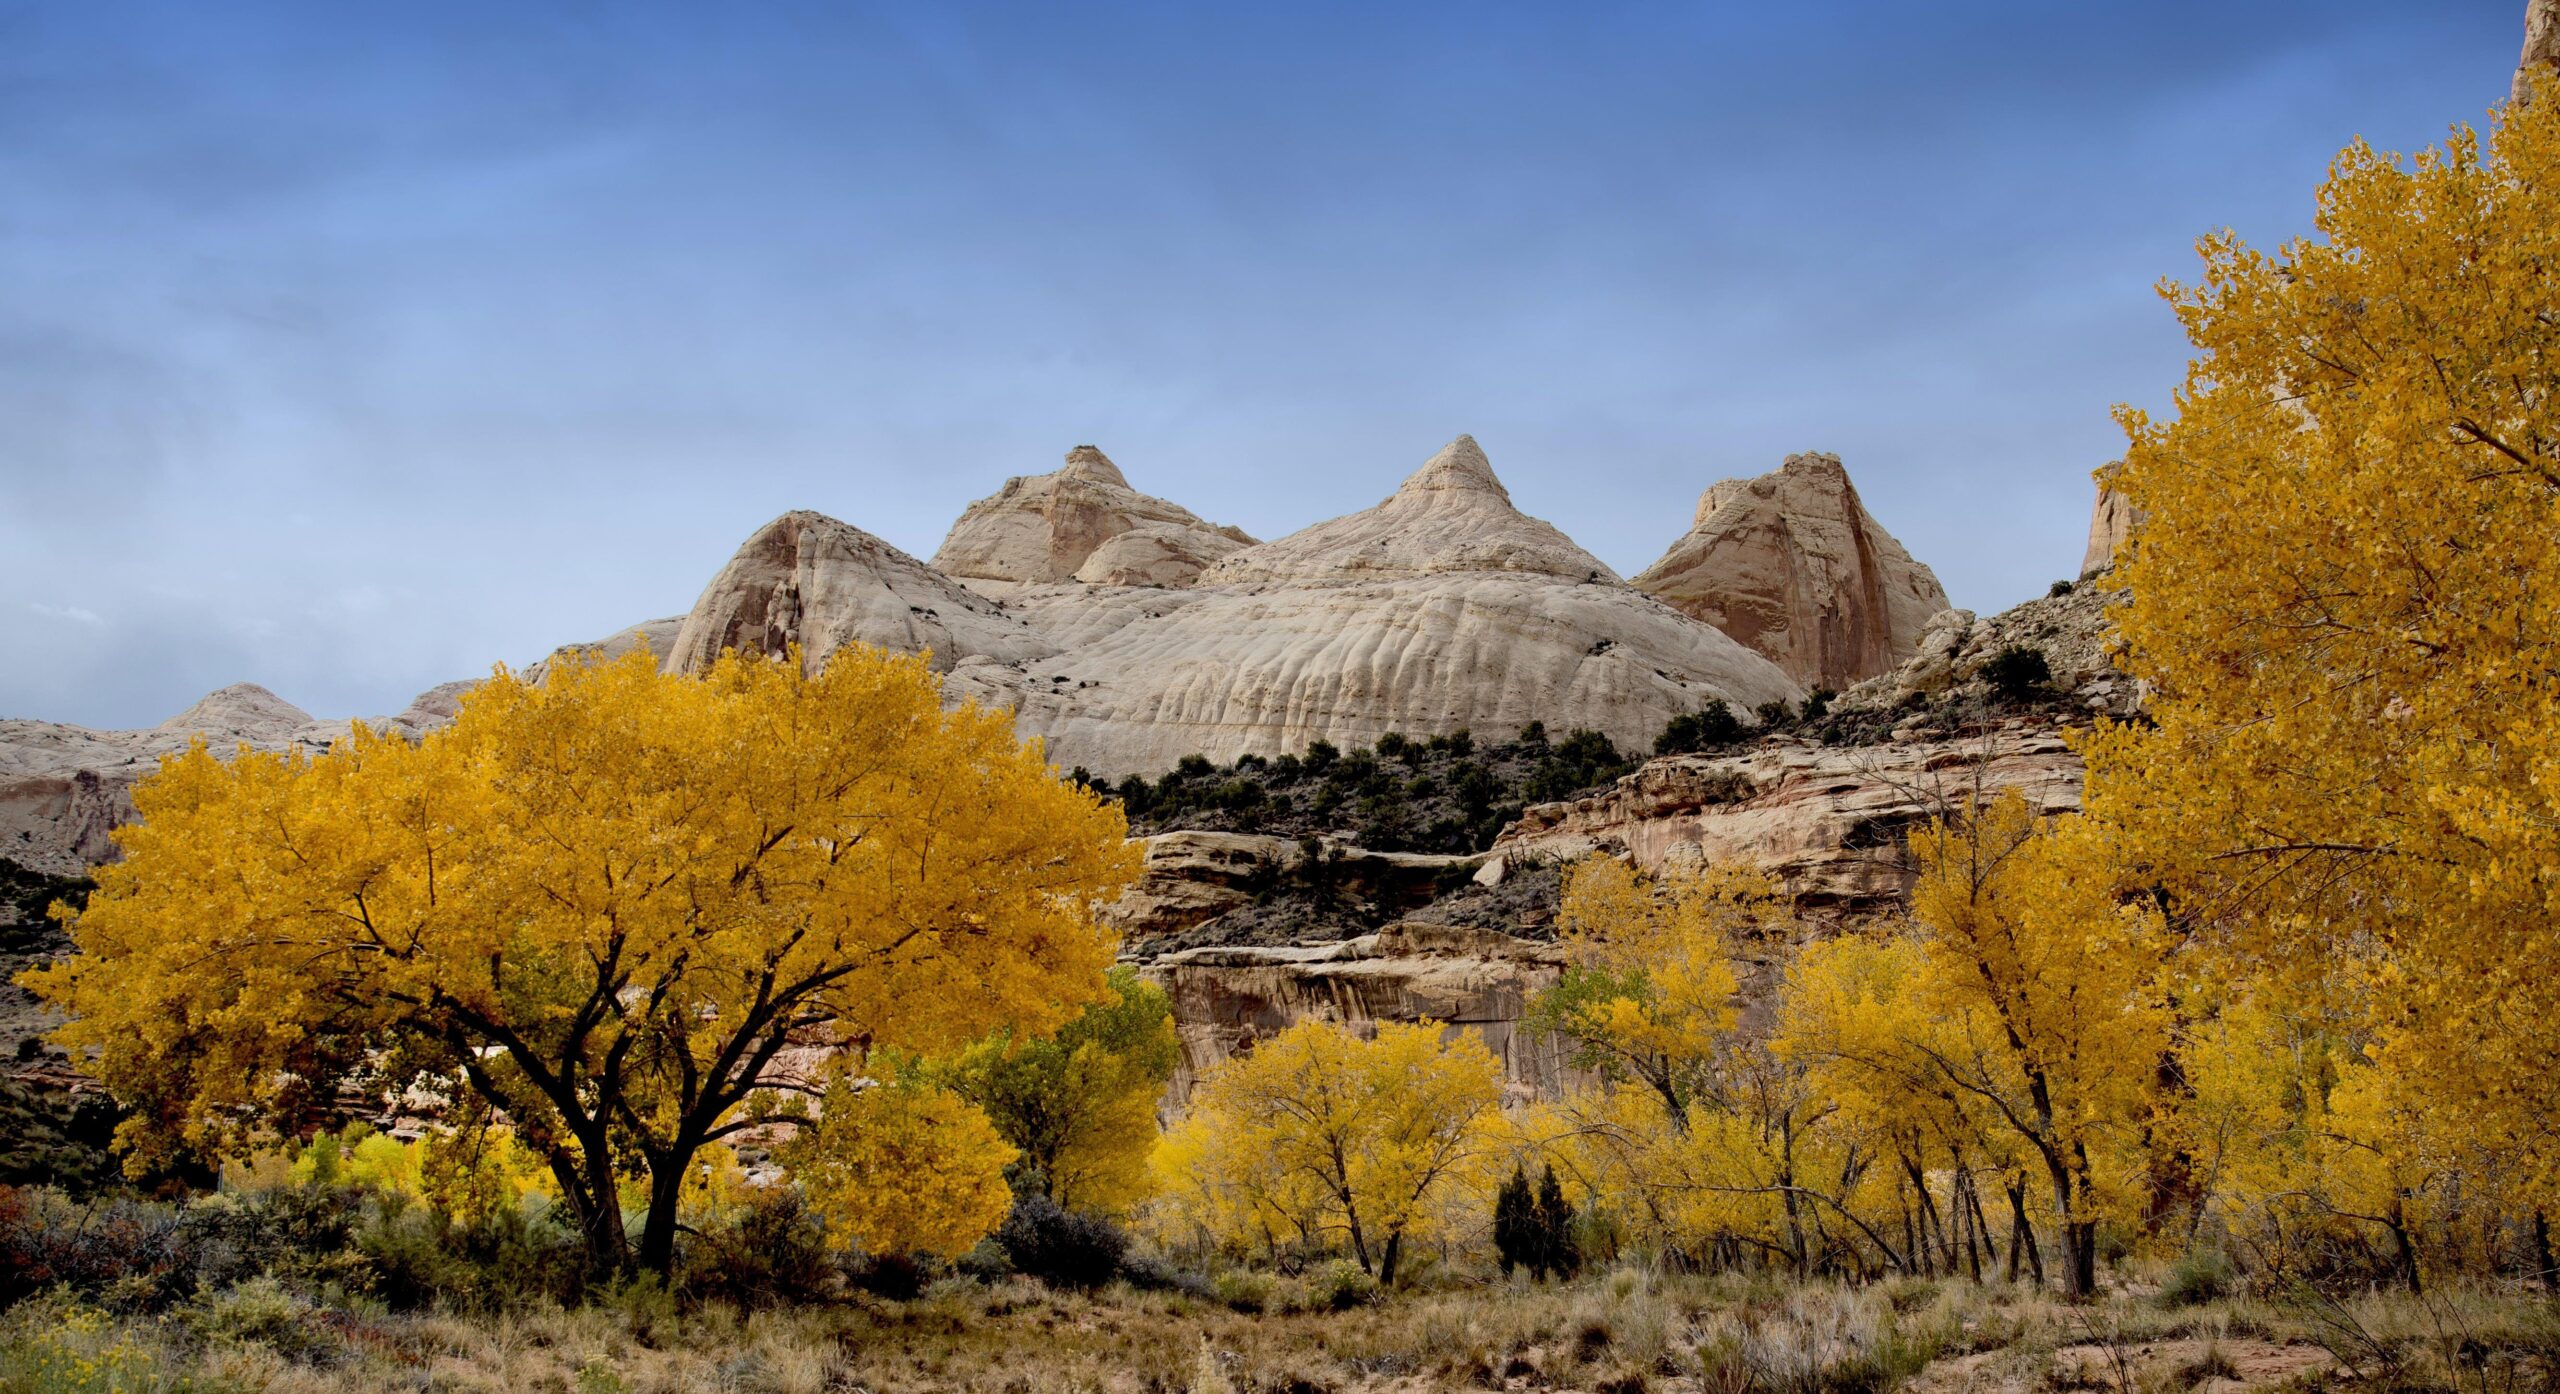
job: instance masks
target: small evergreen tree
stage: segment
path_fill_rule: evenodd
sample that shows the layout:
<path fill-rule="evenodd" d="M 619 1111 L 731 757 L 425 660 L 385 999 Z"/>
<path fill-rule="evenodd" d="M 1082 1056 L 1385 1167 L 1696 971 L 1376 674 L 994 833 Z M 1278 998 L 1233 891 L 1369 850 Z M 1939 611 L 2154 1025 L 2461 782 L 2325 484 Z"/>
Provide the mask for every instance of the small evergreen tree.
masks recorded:
<path fill-rule="evenodd" d="M 1516 1266 L 1533 1265 L 1538 1234 L 1534 1200 L 1529 1182 L 1522 1167 L 1516 1163 L 1512 1177 L 1499 1188 L 1494 1209 L 1493 1232 L 1502 1274 L 1508 1280 Z"/>
<path fill-rule="evenodd" d="M 1569 1278 L 1579 1269 L 1580 1257 L 1574 1232 L 1575 1210 L 1563 1193 L 1558 1177 L 1550 1163 L 1545 1169 L 1538 1189 L 1533 1218 L 1537 1256 L 1533 1267 L 1541 1278 L 1550 1269 L 1560 1278 Z"/>
<path fill-rule="evenodd" d="M 2021 645 L 2004 648 L 1983 666 L 1982 675 L 1997 697 L 2010 702 L 2023 702 L 2032 698 L 2051 681 L 2048 659 L 2041 649 Z"/>

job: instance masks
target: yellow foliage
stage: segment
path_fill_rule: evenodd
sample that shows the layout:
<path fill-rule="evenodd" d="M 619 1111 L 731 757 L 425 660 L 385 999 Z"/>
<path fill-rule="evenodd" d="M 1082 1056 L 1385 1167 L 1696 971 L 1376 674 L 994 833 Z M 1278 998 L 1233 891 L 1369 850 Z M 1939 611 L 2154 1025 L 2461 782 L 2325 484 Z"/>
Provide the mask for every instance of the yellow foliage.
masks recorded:
<path fill-rule="evenodd" d="M 2146 516 L 2120 568 L 2131 597 L 2117 616 L 2131 672 L 2151 685 L 2150 726 L 2110 728 L 2088 743 L 2090 813 L 2117 830 L 2128 867 L 2165 889 L 2224 979 L 2259 980 L 2303 1009 L 2335 1015 L 2463 1118 L 2475 1148 L 2539 1167 L 2540 1204 L 2560 1201 L 2560 1034 L 2560 943 L 2548 931 L 2560 901 L 2560 316 L 2552 311 L 2560 252 L 2560 94 L 2542 77 L 2539 98 L 2507 108 L 2486 140 L 2466 128 L 2407 163 L 2357 144 L 2340 155 L 2319 197 L 2318 236 L 2261 253 L 2226 233 L 2203 241 L 2203 281 L 2166 290 L 2198 352 L 2169 421 L 2123 410 L 2131 445 L 2115 483 Z"/>
<path fill-rule="evenodd" d="M 952 1056 L 922 1063 L 920 1077 L 951 1089 L 984 1110 L 1003 1136 L 1023 1153 L 1024 1180 L 1065 1208 L 1100 1214 L 1121 1214 L 1147 1197 L 1153 1185 L 1148 1163 L 1158 1135 L 1157 1107 L 1181 1056 L 1166 992 L 1125 967 L 1114 967 L 1106 999 L 1094 1003 L 1051 1038 L 1025 1040 L 1003 1031 Z"/>
<path fill-rule="evenodd" d="M 855 1244 L 874 1254 L 924 1252 L 949 1256 L 965 1252 L 1002 1222 L 1012 1202 L 1003 1169 L 1017 1156 L 980 1110 L 946 1091 L 918 1085 L 858 1087 L 842 1080 L 828 1088 L 817 1125 L 787 1143 L 782 1154 L 836 1243 Z"/>
<path fill-rule="evenodd" d="M 1477 1179 L 1492 1150 L 1490 1128 L 1502 1090 L 1498 1061 L 1471 1035 L 1445 1035 L 1438 1023 L 1381 1023 L 1371 1040 L 1324 1020 L 1303 1021 L 1209 1072 L 1195 1088 L 1188 1115 L 1165 1136 L 1156 1162 L 1169 1200 L 1201 1233 L 1234 1244 L 1313 1245 L 1341 1235 L 1364 1267 L 1392 1283 L 1406 1239 L 1429 1237 L 1448 1217 L 1443 1205 L 1459 1179 Z"/>
<path fill-rule="evenodd" d="M 1564 880 L 1558 927 L 1572 964 L 1561 981 L 1529 1004 L 1526 1026 L 1564 1036 L 1579 1047 L 1578 1063 L 1614 1078 L 1633 1077 L 1655 1092 L 1670 1119 L 1681 1119 L 1700 1086 L 1699 1071 L 1731 1038 L 1737 1019 L 1737 983 L 1730 960 L 1744 943 L 1777 933 L 1786 922 L 1787 902 L 1779 885 L 1756 869 L 1724 864 L 1648 877 L 1614 858 L 1594 855 L 1571 866 Z"/>

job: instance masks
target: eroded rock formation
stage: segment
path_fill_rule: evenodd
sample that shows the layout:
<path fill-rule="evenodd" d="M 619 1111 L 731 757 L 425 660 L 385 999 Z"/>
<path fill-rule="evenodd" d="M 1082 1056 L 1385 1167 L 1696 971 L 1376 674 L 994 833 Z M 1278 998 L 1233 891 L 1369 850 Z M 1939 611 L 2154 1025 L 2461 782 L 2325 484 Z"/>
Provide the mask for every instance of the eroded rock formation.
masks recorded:
<path fill-rule="evenodd" d="M 1118 468 L 1097 447 L 1081 444 L 1069 452 L 1062 468 L 1049 474 L 1008 479 L 998 493 L 968 506 L 929 563 L 936 571 L 967 583 L 1047 584 L 1071 581 L 1120 586 L 1182 586 L 1190 584 L 1206 566 L 1256 541 L 1241 529 L 1212 524 L 1173 503 L 1134 491 Z"/>
<path fill-rule="evenodd" d="M 1053 647 L 1000 607 L 869 533 L 816 512 L 796 511 L 777 518 L 750 537 L 710 583 L 678 628 L 663 661 L 670 671 L 698 671 L 728 649 L 778 655 L 796 642 L 813 668 L 848 641 L 903 651 L 931 650 L 935 668 L 946 672 L 966 656 L 1020 663 L 1046 657 Z"/>
<path fill-rule="evenodd" d="M 1669 719 L 1720 697 L 1743 709 L 1803 692 L 1782 671 L 1713 628 L 1635 591 L 1550 525 L 1518 512 L 1473 440 L 1462 437 L 1437 454 L 1379 506 L 1238 552 L 1209 568 L 1189 591 L 1116 593 L 1099 588 L 1021 593 L 1008 606 L 1063 651 L 1025 666 L 1011 692 L 1024 731 L 1044 736 L 1058 761 L 1114 774 L 1162 770 L 1193 751 L 1218 759 L 1296 751 L 1317 739 L 1365 745 L 1392 731 L 1421 738 L 1467 730 L 1508 731 L 1536 719 L 1556 729 L 1592 727 L 1627 748 L 1644 748 Z M 971 694 L 1003 701 L 1007 684 L 982 669 Z"/>
<path fill-rule="evenodd" d="M 1624 747 L 1643 748 L 1669 719 L 1720 698 L 1742 708 L 1803 693 L 1783 672 L 1718 631 L 1633 590 L 1550 525 L 1519 512 L 1473 440 L 1459 437 L 1376 507 L 1228 554 L 1183 588 L 1105 584 L 1117 557 L 1145 575 L 1143 551 L 1164 538 L 1145 527 L 1063 545 L 1049 520 L 1065 490 L 1125 490 L 1099 453 L 977 505 L 944 548 L 983 570 L 1053 577 L 1072 555 L 1087 580 L 982 580 L 984 596 L 852 526 L 812 513 L 788 514 L 749 539 L 684 620 L 665 660 L 674 671 L 698 668 L 727 646 L 772 653 L 795 641 L 813 663 L 851 639 L 899 649 L 932 648 L 952 694 L 1014 708 L 1021 732 L 1044 738 L 1054 761 L 1111 776 L 1162 771 L 1189 753 L 1220 759 L 1298 751 L 1314 740 L 1365 745 L 1392 731 L 1423 738 L 1464 729 L 1512 730 L 1531 721 L 1601 730 Z"/>
<path fill-rule="evenodd" d="M 2097 489 L 2080 576 L 2085 581 L 2114 568 L 2123 545 L 2131 536 L 2139 520 L 2139 514 L 2126 497 L 2111 486 L 2113 464 L 2096 472 Z"/>
<path fill-rule="evenodd" d="M 1930 568 L 1918 562 L 1867 513 L 1838 456 L 1822 453 L 1791 455 L 1779 469 L 1755 479 L 1722 481 L 1702 495 L 1690 530 L 1632 584 L 1761 653 L 1806 687 L 1838 690 L 1893 667 L 1909 654 L 1928 618 L 1946 607 L 1946 595 Z"/>
<path fill-rule="evenodd" d="M 2560 71 L 2560 0 L 2528 0 L 2524 42 L 2511 94 L 2520 101 L 2525 94 L 2527 74 L 2535 70 Z"/>

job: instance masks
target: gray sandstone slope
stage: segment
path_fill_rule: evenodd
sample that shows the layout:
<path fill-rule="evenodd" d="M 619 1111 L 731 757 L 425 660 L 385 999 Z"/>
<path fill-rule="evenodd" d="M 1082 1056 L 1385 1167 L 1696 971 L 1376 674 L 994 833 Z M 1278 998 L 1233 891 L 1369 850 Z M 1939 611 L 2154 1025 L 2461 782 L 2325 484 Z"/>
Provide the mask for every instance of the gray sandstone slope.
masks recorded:
<path fill-rule="evenodd" d="M 1192 752 L 1218 760 L 1292 752 L 1318 740 L 1365 745 L 1390 732 L 1425 738 L 1465 729 L 1506 733 L 1530 721 L 1600 730 L 1624 748 L 1646 748 L 1669 719 L 1720 698 L 1743 708 L 1803 694 L 1786 674 L 1715 629 L 1635 591 L 1551 525 L 1518 512 L 1474 441 L 1460 436 L 1379 505 L 1237 553 L 1211 567 L 1178 602 L 1120 614 L 1086 641 L 1022 670 L 1017 717 L 1023 731 L 1046 738 L 1053 760 L 1113 775 L 1161 771 Z M 1063 618 L 1051 614 L 1040 627 L 1061 634 Z"/>
<path fill-rule="evenodd" d="M 1179 586 L 1189 585 L 1206 566 L 1256 541 L 1240 529 L 1208 523 L 1177 504 L 1135 491 L 1118 468 L 1096 446 L 1079 445 L 1068 453 L 1062 468 L 1049 474 L 1008 479 L 998 493 L 971 504 L 957 520 L 929 564 L 946 576 L 1002 594 L 1005 585 L 1038 585 L 1078 581 L 1100 585 Z"/>
<path fill-rule="evenodd" d="M 1806 453 L 1788 457 L 1779 470 L 1751 479 L 1719 482 L 1701 497 L 1691 529 L 1633 581 L 1634 586 L 1765 655 L 1807 687 L 1839 690 L 1890 669 L 1910 654 L 1923 626 L 1948 603 L 1940 582 L 1867 512 L 1837 455 Z"/>

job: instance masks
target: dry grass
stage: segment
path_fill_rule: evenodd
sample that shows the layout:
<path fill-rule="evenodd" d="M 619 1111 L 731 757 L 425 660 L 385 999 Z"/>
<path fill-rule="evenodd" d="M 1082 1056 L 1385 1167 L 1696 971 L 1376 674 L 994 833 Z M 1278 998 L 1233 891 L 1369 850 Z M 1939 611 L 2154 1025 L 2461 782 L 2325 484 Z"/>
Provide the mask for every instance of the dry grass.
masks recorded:
<path fill-rule="evenodd" d="M 2560 1314 L 2547 1299 L 2465 1291 L 2422 1300 L 2382 1293 L 2338 1303 L 2225 1301 L 2176 1311 L 2131 1294 L 2079 1309 L 2018 1288 L 1904 1281 L 1853 1288 L 1616 1271 L 1563 1287 L 1464 1283 L 1341 1312 L 1314 1310 L 1285 1283 L 1262 1285 L 1249 1312 L 1215 1300 L 1118 1288 L 1091 1295 L 1052 1292 L 1028 1282 L 940 1284 L 918 1299 L 748 1314 L 718 1305 L 680 1314 L 652 1302 L 475 1318 L 309 1309 L 275 1288 L 253 1286 L 158 1317 L 124 1319 L 65 1300 L 33 1300 L 0 1318 L 0 1390 L 229 1390 L 303 1394 L 386 1389 L 642 1394 L 647 1391 L 910 1394 L 946 1391 L 1287 1394 L 1502 1390 L 1699 1391 L 1715 1394 L 1841 1394 L 1909 1388 L 1932 1394 L 2106 1390 L 2124 1394 L 2271 1389 L 2520 1391 L 2552 1387 Z"/>

